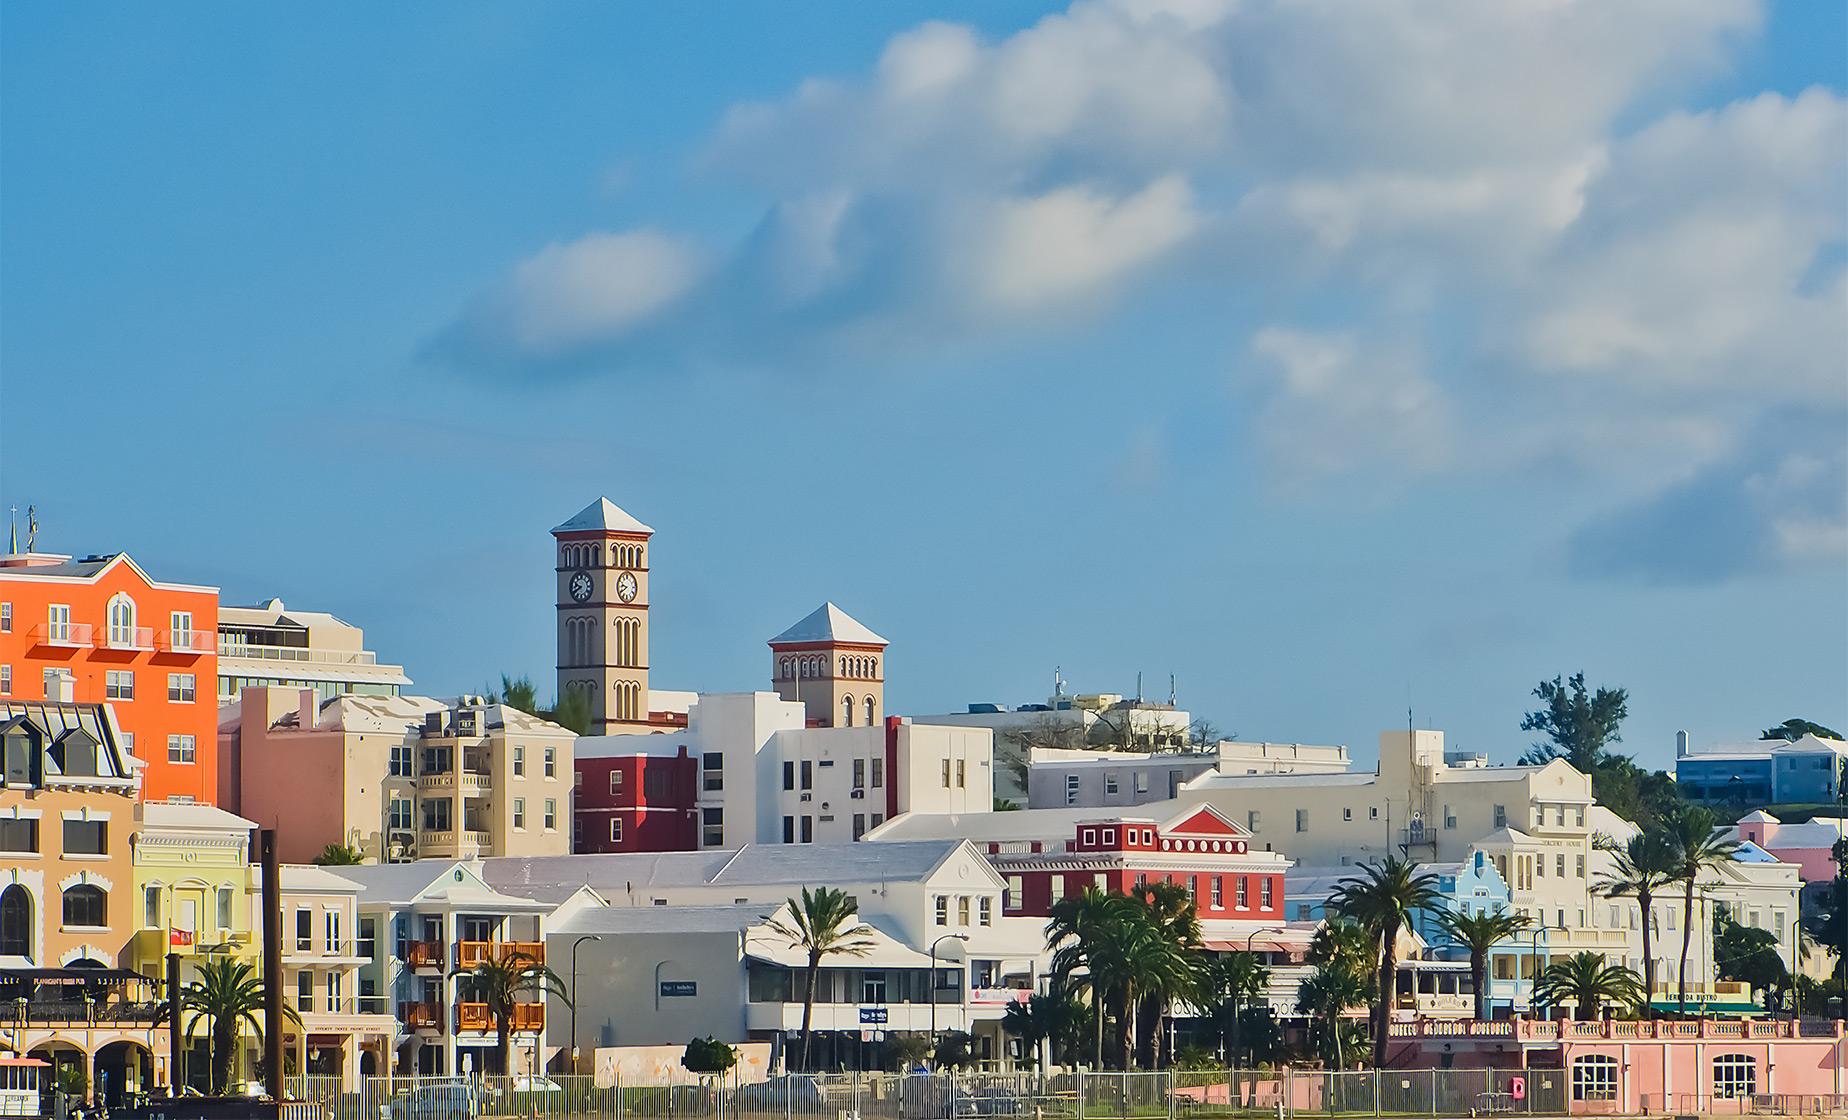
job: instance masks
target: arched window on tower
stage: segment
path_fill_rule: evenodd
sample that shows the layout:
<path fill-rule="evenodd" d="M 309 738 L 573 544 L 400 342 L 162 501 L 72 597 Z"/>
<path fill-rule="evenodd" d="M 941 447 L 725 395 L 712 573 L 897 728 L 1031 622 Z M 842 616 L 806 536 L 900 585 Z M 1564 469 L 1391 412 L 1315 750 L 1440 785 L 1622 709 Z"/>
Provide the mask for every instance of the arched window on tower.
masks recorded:
<path fill-rule="evenodd" d="M 876 723 L 876 710 L 875 699 L 871 696 L 867 696 L 864 701 L 866 720 L 866 725 L 871 726 Z"/>
<path fill-rule="evenodd" d="M 842 707 L 842 726 L 849 727 L 853 726 L 854 720 L 854 698 L 849 694 L 843 698 Z"/>
<path fill-rule="evenodd" d="M 107 615 L 108 641 L 111 646 L 120 648 L 135 646 L 136 612 L 135 602 L 126 595 L 118 594 L 109 601 Z"/>

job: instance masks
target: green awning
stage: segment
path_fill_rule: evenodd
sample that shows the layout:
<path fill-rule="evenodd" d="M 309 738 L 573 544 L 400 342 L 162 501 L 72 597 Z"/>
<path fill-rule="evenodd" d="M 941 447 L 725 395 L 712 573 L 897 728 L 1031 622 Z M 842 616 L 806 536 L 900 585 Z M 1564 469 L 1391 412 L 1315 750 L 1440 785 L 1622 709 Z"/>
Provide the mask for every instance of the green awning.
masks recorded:
<path fill-rule="evenodd" d="M 1689 1013 L 1722 1013 L 1732 1015 L 1763 1015 L 1764 1011 L 1762 1005 L 1752 1002 L 1735 1002 L 1727 1001 L 1701 1002 L 1690 998 L 1687 1005 Z M 1679 1000 L 1672 998 L 1652 1000 L 1652 1007 L 1658 1010 L 1673 1012 L 1679 1010 L 1680 1006 Z"/>

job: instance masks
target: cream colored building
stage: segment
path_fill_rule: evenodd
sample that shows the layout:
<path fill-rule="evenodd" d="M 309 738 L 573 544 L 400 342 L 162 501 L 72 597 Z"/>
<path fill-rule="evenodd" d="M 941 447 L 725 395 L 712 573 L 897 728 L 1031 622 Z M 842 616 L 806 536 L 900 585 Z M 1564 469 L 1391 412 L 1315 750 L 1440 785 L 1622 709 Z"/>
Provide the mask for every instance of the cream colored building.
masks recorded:
<path fill-rule="evenodd" d="M 399 1025 L 386 996 L 362 984 L 361 969 L 377 957 L 376 925 L 361 925 L 357 903 L 361 885 L 324 867 L 286 863 L 281 869 L 284 998 L 300 1017 L 300 1026 L 289 1024 L 284 1047 L 296 1054 L 297 1068 L 312 1076 L 338 1076 L 347 1090 L 355 1089 L 363 1076 L 382 1076 L 391 1071 Z"/>
<path fill-rule="evenodd" d="M 365 648 L 363 630 L 329 613 L 288 609 L 279 598 L 252 607 L 220 606 L 218 617 L 218 703 L 234 702 L 245 687 L 313 688 L 319 701 L 343 694 L 398 695 L 410 681 L 402 666 L 380 662 L 375 653 Z"/>
<path fill-rule="evenodd" d="M 225 803 L 263 826 L 277 828 L 285 861 L 308 863 L 329 844 L 349 844 L 376 861 L 569 852 L 574 733 L 514 708 L 470 696 L 451 702 L 415 696 L 344 696 L 318 704 L 312 691 L 251 688 L 222 712 L 219 753 L 237 795 Z"/>

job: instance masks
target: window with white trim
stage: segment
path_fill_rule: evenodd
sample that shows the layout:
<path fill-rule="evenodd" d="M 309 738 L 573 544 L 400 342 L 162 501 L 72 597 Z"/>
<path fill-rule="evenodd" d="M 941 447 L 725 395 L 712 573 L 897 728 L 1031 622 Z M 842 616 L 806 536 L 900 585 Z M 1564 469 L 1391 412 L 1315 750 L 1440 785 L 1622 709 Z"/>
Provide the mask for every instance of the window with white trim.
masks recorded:
<path fill-rule="evenodd" d="M 0 665 L 0 695 L 10 695 L 12 691 L 12 665 Z"/>
<path fill-rule="evenodd" d="M 609 791 L 612 796 L 619 795 L 623 792 L 623 771 L 613 768 L 609 773 Z"/>
<path fill-rule="evenodd" d="M 1587 1055 L 1573 1059 L 1571 1078 L 1572 1100 L 1577 1101 L 1615 1101 L 1618 1094 L 1618 1064 L 1615 1058 L 1607 1055 Z"/>
<path fill-rule="evenodd" d="M 53 641 L 67 642 L 71 640 L 72 634 L 71 607 L 67 604 L 50 604 L 48 608 L 47 621 L 47 635 Z"/>
<path fill-rule="evenodd" d="M 169 702 L 178 703 L 193 703 L 196 696 L 196 679 L 193 673 L 171 673 L 168 677 L 168 694 Z"/>
<path fill-rule="evenodd" d="M 1022 875 L 1008 875 L 1006 879 L 1006 886 L 1003 898 L 1003 910 L 1017 910 L 1021 908 L 1023 900 L 1024 881 Z"/>
<path fill-rule="evenodd" d="M 107 608 L 108 642 L 110 646 L 118 648 L 135 646 L 136 616 L 136 607 L 132 599 L 125 595 L 119 594 L 110 600 Z"/>
<path fill-rule="evenodd" d="M 525 829 L 525 803 L 524 798 L 513 798 L 512 803 L 512 827 L 521 830 Z"/>
<path fill-rule="evenodd" d="M 11 602 L 0 602 L 0 632 L 12 632 L 13 606 Z"/>
<path fill-rule="evenodd" d="M 547 798 L 544 803 L 543 825 L 545 831 L 557 831 L 557 803 L 555 799 Z"/>
<path fill-rule="evenodd" d="M 621 843 L 622 839 L 622 819 L 613 816 L 610 821 L 610 841 L 613 843 Z"/>
<path fill-rule="evenodd" d="M 105 676 L 105 697 L 109 700 L 133 700 L 135 692 L 135 678 L 132 670 L 107 670 Z"/>
<path fill-rule="evenodd" d="M 1080 777 L 1076 774 L 1067 774 L 1066 779 L 1066 803 L 1069 807 L 1078 804 L 1080 789 Z M 945 761 L 945 785 L 948 786 L 948 762 Z"/>
<path fill-rule="evenodd" d="M 196 760 L 196 745 L 195 736 L 188 734 L 174 734 L 168 736 L 168 759 L 170 763 L 183 764 L 193 764 Z"/>
<path fill-rule="evenodd" d="M 1713 1094 L 1716 1098 L 1729 1099 L 1748 1097 L 1756 1092 L 1756 1061 L 1751 1055 L 1734 1053 L 1718 1055 L 1713 1061 Z"/>

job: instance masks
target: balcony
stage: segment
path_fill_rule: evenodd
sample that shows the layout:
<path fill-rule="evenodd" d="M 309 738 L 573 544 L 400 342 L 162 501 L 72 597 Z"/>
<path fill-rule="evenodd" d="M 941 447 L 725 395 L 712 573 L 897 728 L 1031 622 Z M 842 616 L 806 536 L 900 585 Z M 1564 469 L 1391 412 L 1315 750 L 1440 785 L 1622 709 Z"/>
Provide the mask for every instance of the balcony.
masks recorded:
<path fill-rule="evenodd" d="M 161 633 L 159 641 L 159 648 L 166 652 L 178 654 L 209 654 L 215 650 L 217 635 L 208 631 L 186 630 L 182 631 L 168 630 Z"/>
<path fill-rule="evenodd" d="M 438 1005 L 422 1002 L 409 1002 L 398 1005 L 399 1018 L 410 1030 L 423 1030 L 440 1031 L 444 1029 L 443 1009 Z"/>
<path fill-rule="evenodd" d="M 406 944 L 405 960 L 407 965 L 414 969 L 439 969 L 443 967 L 444 961 L 443 944 L 439 941 L 411 941 Z"/>
<path fill-rule="evenodd" d="M 457 1032 L 473 1032 L 490 1033 L 495 1030 L 494 1017 L 486 1003 L 462 1002 L 457 1004 Z M 510 1017 L 510 1029 L 515 1033 L 539 1033 L 544 1031 L 545 1020 L 543 1003 L 514 1003 Z"/>
<path fill-rule="evenodd" d="M 421 832 L 422 839 L 420 843 L 425 856 L 459 856 L 479 854 L 491 849 L 492 839 L 490 832 L 475 830 L 456 831 L 449 829 L 426 829 Z"/>
<path fill-rule="evenodd" d="M 72 623 L 52 623 L 48 622 L 34 627 L 30 634 L 36 644 L 62 648 L 90 648 L 93 644 L 93 628 L 92 624 Z"/>
<path fill-rule="evenodd" d="M 153 629 L 144 627 L 110 627 L 105 632 L 102 648 L 118 651 L 150 651 L 154 649 Z"/>
<path fill-rule="evenodd" d="M 481 795 L 491 792 L 492 778 L 486 770 L 465 769 L 459 773 L 445 769 L 420 774 L 417 779 L 418 787 L 421 792 L 438 793 L 458 791 L 464 795 Z"/>
<path fill-rule="evenodd" d="M 221 657 L 273 661 L 302 662 L 332 665 L 377 665 L 376 655 L 368 651 L 346 651 L 309 649 L 304 647 L 292 647 L 248 644 L 232 641 L 219 650 Z"/>
<path fill-rule="evenodd" d="M 543 965 L 545 961 L 545 946 L 544 942 L 512 941 L 499 942 L 481 941 L 462 941 L 458 943 L 457 966 L 463 970 L 472 969 L 489 960 L 502 960 L 517 956 L 535 965 Z"/>

